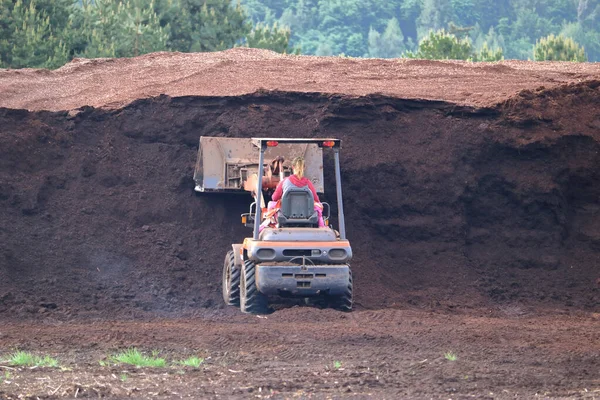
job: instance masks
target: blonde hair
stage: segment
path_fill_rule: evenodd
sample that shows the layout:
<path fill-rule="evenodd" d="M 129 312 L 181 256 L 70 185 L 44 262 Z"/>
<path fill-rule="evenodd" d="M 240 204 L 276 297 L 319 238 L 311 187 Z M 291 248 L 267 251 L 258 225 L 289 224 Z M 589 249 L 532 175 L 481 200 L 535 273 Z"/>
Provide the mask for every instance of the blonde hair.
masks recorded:
<path fill-rule="evenodd" d="M 300 156 L 293 159 L 292 164 L 293 169 L 294 173 L 298 178 L 302 178 L 304 177 L 305 165 L 305 161 L 304 157 Z"/>

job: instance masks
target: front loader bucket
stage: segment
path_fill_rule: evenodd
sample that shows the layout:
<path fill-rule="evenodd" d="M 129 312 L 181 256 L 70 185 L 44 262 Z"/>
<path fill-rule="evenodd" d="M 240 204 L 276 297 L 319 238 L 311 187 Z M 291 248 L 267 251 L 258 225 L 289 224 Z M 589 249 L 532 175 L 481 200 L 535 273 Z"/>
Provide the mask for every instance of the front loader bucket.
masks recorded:
<path fill-rule="evenodd" d="M 253 144 L 251 138 L 234 138 L 200 137 L 198 156 L 194 172 L 195 190 L 199 192 L 245 192 L 244 186 L 253 189 L 257 186 L 250 184 L 257 181 L 259 156 L 259 149 Z M 280 180 L 291 173 L 290 165 L 293 158 L 300 156 L 304 156 L 306 163 L 305 176 L 312 181 L 317 192 L 324 193 L 323 164 L 322 149 L 315 144 L 280 144 L 276 147 L 269 147 L 265 153 L 265 159 L 263 185 L 263 189 L 274 189 Z M 278 168 L 277 162 L 271 162 L 278 159 L 284 159 L 282 168 Z"/>

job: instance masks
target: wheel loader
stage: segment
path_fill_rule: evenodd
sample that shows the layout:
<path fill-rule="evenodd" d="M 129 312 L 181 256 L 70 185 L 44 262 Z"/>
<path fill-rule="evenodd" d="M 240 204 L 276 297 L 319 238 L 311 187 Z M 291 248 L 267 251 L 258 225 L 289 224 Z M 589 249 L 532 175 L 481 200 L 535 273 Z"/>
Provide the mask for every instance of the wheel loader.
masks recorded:
<path fill-rule="evenodd" d="M 261 314 L 268 313 L 272 304 L 286 297 L 302 298 L 308 303 L 321 304 L 344 311 L 351 311 L 353 303 L 353 282 L 349 263 L 352 257 L 352 250 L 346 235 L 343 208 L 339 155 L 342 142 L 338 139 L 262 138 L 231 138 L 201 137 L 194 177 L 197 193 L 251 193 L 253 199 L 248 212 L 241 215 L 242 224 L 253 229 L 253 234 L 241 243 L 232 244 L 232 248 L 225 256 L 222 279 L 223 298 L 226 304 L 239 307 L 243 313 Z M 292 173 L 289 161 L 298 155 L 305 158 L 305 176 L 310 179 L 318 193 L 324 193 L 323 150 L 333 152 L 334 160 L 338 222 L 337 230 L 330 225 L 330 206 L 323 202 L 322 213 L 324 227 L 319 227 L 319 217 L 312 193 L 307 187 L 299 188 L 293 186 L 284 192 L 276 209 L 269 209 L 266 202 L 278 184 Z"/>

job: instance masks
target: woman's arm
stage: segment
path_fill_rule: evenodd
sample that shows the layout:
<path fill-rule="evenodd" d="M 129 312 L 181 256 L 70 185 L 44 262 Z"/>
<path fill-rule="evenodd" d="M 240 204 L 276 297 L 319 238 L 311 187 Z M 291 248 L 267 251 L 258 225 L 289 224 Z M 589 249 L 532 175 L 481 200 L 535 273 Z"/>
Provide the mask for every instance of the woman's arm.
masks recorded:
<path fill-rule="evenodd" d="M 279 182 L 272 196 L 272 201 L 278 201 L 281 199 L 283 192 L 283 183 L 285 179 Z"/>
<path fill-rule="evenodd" d="M 313 184 L 310 180 L 307 179 L 308 183 L 308 186 L 311 191 L 313 195 L 314 199 L 315 202 L 319 202 L 320 204 L 320 201 Z"/>

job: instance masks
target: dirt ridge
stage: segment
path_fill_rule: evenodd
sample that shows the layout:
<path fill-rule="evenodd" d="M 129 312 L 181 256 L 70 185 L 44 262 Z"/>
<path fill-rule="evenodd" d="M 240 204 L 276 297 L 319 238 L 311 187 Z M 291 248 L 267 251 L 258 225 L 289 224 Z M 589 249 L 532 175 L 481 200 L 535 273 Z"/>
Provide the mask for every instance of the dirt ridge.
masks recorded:
<path fill-rule="evenodd" d="M 14 70 L 0 70 L 0 107 L 36 110 L 71 110 L 86 106 L 113 109 L 119 109 L 140 98 L 151 98 L 165 94 L 172 97 L 189 96 L 238 96 L 259 91 L 316 92 L 360 97 L 379 93 L 386 96 L 400 98 L 437 100 L 478 107 L 492 107 L 505 101 L 525 89 L 534 90 L 540 87 L 550 88 L 570 83 L 577 83 L 600 78 L 600 67 L 597 63 L 539 62 L 509 60 L 496 63 L 476 63 L 461 61 L 408 60 L 404 59 L 361 59 L 346 57 L 325 57 L 282 55 L 267 50 L 238 48 L 220 52 L 196 53 L 159 52 L 132 58 L 110 59 L 76 59 L 59 69 L 53 71 L 32 69 Z"/>
<path fill-rule="evenodd" d="M 600 191 L 599 121 L 596 110 L 600 103 L 597 82 L 588 82 L 556 89 L 525 94 L 494 108 L 475 108 L 448 103 L 398 99 L 378 95 L 359 97 L 304 93 L 264 92 L 235 97 L 161 97 L 137 100 L 122 109 L 110 110 L 85 107 L 70 113 L 0 109 L 0 310 L 4 315 L 65 318 L 111 315 L 193 315 L 199 309 L 222 308 L 218 292 L 221 260 L 231 240 L 241 240 L 247 233 L 236 217 L 247 208 L 250 199 L 195 196 L 191 178 L 199 136 L 337 136 L 343 140 L 342 163 L 349 236 L 354 245 L 358 308 L 413 307 L 458 312 L 476 307 L 512 304 L 599 310 L 596 261 L 600 242 L 597 202 Z"/>

